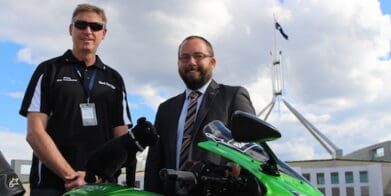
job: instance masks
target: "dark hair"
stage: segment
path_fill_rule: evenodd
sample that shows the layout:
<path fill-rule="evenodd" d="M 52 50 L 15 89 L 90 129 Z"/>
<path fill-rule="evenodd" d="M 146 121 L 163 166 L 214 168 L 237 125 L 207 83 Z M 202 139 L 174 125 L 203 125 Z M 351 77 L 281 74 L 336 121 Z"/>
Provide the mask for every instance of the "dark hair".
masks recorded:
<path fill-rule="evenodd" d="M 80 13 L 85 12 L 94 12 L 100 16 L 105 24 L 107 21 L 106 14 L 105 16 L 105 11 L 101 8 L 91 4 L 79 4 L 75 9 L 72 16 L 72 22 L 73 22 L 75 17 Z"/>
<path fill-rule="evenodd" d="M 191 35 L 191 36 L 186 37 L 181 43 L 178 48 L 178 56 L 180 56 L 180 52 L 181 48 L 185 41 L 193 39 L 199 39 L 203 40 L 206 44 L 209 52 L 212 57 L 214 56 L 214 52 L 213 48 L 211 44 L 208 40 L 203 37 L 195 35 Z"/>

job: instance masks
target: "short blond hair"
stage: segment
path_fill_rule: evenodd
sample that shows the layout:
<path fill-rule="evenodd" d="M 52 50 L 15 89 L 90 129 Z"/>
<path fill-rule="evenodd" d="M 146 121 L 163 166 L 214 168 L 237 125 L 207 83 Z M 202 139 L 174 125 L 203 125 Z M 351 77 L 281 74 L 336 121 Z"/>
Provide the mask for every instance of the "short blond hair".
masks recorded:
<path fill-rule="evenodd" d="M 97 6 L 90 4 L 79 4 L 75 9 L 72 16 L 72 22 L 74 22 L 74 18 L 80 13 L 85 12 L 94 12 L 100 16 L 101 16 L 102 19 L 104 23 L 107 23 L 107 20 L 105 12 L 103 9 Z"/>

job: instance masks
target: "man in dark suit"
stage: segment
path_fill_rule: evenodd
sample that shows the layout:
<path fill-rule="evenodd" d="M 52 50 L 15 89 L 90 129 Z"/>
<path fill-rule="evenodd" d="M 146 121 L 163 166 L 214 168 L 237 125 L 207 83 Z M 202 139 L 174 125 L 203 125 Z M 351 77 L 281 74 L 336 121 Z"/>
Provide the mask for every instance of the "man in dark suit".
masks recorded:
<path fill-rule="evenodd" d="M 197 91 L 198 97 L 196 100 L 195 119 L 190 126 L 191 127 L 189 140 L 190 142 L 188 153 L 186 157 L 186 161 L 208 160 L 218 164 L 222 161 L 220 156 L 215 155 L 197 147 L 197 143 L 207 140 L 201 129 L 212 120 L 220 120 L 230 129 L 230 118 L 234 111 L 239 110 L 255 114 L 249 95 L 246 89 L 238 86 L 236 87 L 216 83 L 212 78 L 212 72 L 216 65 L 216 61 L 213 49 L 210 43 L 205 38 L 198 36 L 189 36 L 180 44 L 178 52 L 178 71 L 187 88 L 185 92 L 169 99 L 161 104 L 158 109 L 155 121 L 155 126 L 160 136 L 159 142 L 155 145 L 150 147 L 146 163 L 144 183 L 144 190 L 160 193 L 164 193 L 162 182 L 159 177 L 159 172 L 162 168 L 177 169 L 181 168 L 182 164 L 181 160 L 182 156 L 181 148 L 185 148 L 182 143 L 188 126 L 188 108 L 191 102 L 188 98 L 192 91 Z"/>

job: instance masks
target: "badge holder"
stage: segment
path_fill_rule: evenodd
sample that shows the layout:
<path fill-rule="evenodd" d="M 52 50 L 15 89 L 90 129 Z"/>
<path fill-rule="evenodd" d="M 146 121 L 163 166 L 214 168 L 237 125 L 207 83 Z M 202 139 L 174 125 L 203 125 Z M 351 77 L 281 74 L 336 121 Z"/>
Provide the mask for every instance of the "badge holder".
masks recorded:
<path fill-rule="evenodd" d="M 81 103 L 80 105 L 82 121 L 83 126 L 95 126 L 97 125 L 97 121 L 95 105 L 94 103 Z"/>
<path fill-rule="evenodd" d="M 79 69 L 78 69 L 76 65 L 73 65 L 73 67 L 78 76 L 83 87 L 84 92 L 87 96 L 87 103 L 81 103 L 80 106 L 82 122 L 83 127 L 84 126 L 97 126 L 97 121 L 95 104 L 89 102 L 90 98 L 90 92 L 93 87 L 96 75 L 96 68 L 93 72 L 91 76 L 91 79 L 88 86 L 84 85 L 84 80 Z"/>

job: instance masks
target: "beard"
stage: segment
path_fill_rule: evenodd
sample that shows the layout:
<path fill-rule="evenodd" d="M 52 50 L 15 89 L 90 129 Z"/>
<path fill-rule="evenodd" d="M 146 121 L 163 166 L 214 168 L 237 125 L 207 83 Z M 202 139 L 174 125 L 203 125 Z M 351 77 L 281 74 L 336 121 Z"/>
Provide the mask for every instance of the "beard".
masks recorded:
<path fill-rule="evenodd" d="M 200 88 L 204 85 L 211 79 L 212 75 L 212 70 L 213 69 L 209 68 L 204 69 L 200 67 L 188 67 L 190 68 L 180 69 L 179 70 L 179 74 L 184 82 L 187 88 L 191 89 L 192 90 L 196 90 Z M 200 74 L 197 76 L 195 76 L 188 73 L 192 71 L 196 71 Z"/>

